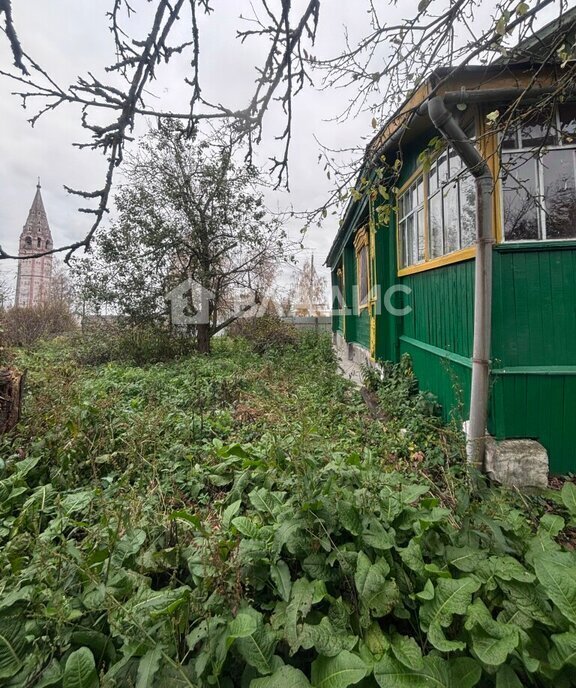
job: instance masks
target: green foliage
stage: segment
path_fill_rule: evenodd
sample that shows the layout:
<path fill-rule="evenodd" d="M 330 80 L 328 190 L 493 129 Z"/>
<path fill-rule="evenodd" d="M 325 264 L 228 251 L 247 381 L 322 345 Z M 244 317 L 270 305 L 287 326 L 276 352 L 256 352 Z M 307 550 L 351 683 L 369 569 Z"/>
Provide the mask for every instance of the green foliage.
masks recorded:
<path fill-rule="evenodd" d="M 576 554 L 560 545 L 570 533 L 567 518 L 573 518 L 573 488 L 533 498 L 491 487 L 472 493 L 462 465 L 453 470 L 435 462 L 434 431 L 444 453 L 459 453 L 458 436 L 444 433 L 433 415 L 419 415 L 427 430 L 406 428 L 408 410 L 397 420 L 388 390 L 406 390 L 397 400 L 408 409 L 420 403 L 406 362 L 375 387 L 387 418 L 375 421 L 354 389 L 337 375 L 326 338 L 304 336 L 279 353 L 256 354 L 240 340 L 219 339 L 213 357 L 194 356 L 140 368 L 117 363 L 85 368 L 60 344 L 22 355 L 19 364 L 28 367 L 30 384 L 24 421 L 15 437 L 2 439 L 0 471 L 0 679 L 1 685 L 78 687 L 243 686 L 250 688 L 442 687 L 451 688 L 539 686 L 570 687 L 576 665 Z M 398 453 L 402 446 L 425 457 L 408 471 Z M 553 496 L 565 517 L 548 512 Z"/>
<path fill-rule="evenodd" d="M 245 339 L 255 353 L 260 354 L 289 347 L 294 347 L 298 341 L 298 332 L 294 326 L 273 315 L 265 315 L 261 317 L 239 319 L 233 325 L 231 334 Z"/>
<path fill-rule="evenodd" d="M 190 337 L 182 334 L 169 332 L 166 328 L 148 325 L 130 325 L 126 323 L 118 323 L 113 325 L 100 326 L 74 338 L 73 343 L 74 353 L 79 363 L 86 365 L 99 365 L 112 362 L 120 362 L 138 366 L 153 363 L 170 361 L 190 354 L 194 348 L 194 340 Z"/>

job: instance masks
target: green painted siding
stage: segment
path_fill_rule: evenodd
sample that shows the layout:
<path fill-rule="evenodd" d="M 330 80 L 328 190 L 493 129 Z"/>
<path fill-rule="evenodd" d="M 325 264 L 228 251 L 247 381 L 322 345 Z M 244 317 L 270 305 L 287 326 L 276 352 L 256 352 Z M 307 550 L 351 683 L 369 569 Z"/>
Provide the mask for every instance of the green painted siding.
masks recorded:
<path fill-rule="evenodd" d="M 402 319 L 401 353 L 410 354 L 421 389 L 433 392 L 441 404 L 446 421 L 452 418 L 461 421 L 467 417 L 469 404 L 471 368 L 470 362 L 473 332 L 473 303 L 474 261 L 471 260 L 404 277 L 401 282 L 413 291 L 407 299 L 413 311 Z"/>
<path fill-rule="evenodd" d="M 552 473 L 564 473 L 576 470 L 576 333 L 576 246 L 555 247 L 551 243 L 534 249 L 519 247 L 497 247 L 494 253 L 493 357 L 492 419 L 491 430 L 497 438 L 527 437 L 537 439 L 548 449 Z"/>
<path fill-rule="evenodd" d="M 403 335 L 469 358 L 471 354 L 473 331 L 473 307 L 474 259 L 428 271 L 414 274 L 403 278 L 401 282 L 412 290 L 412 295 L 408 298 L 413 311 L 403 318 Z"/>
<path fill-rule="evenodd" d="M 576 365 L 576 247 L 555 249 L 549 244 L 539 250 L 522 250 L 518 248 L 498 248 L 494 251 L 493 356 L 495 367 L 530 366 Z"/>

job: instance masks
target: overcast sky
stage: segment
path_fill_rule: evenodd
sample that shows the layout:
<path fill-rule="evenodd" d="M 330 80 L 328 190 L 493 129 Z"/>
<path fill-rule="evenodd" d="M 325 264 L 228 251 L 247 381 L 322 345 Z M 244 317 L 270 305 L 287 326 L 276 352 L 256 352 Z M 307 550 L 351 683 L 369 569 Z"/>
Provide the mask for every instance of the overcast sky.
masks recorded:
<path fill-rule="evenodd" d="M 41 178 L 43 196 L 55 244 L 64 244 L 81 239 L 90 225 L 90 216 L 77 213 L 78 199 L 66 193 L 64 185 L 85 189 L 101 189 L 105 164 L 100 153 L 73 148 L 72 142 L 87 141 L 87 133 L 80 127 L 80 111 L 74 106 L 62 106 L 41 118 L 33 129 L 26 120 L 35 111 L 33 104 L 23 111 L 20 99 L 10 95 L 15 85 L 0 77 L 0 242 L 7 251 L 16 252 L 19 237 L 34 195 L 37 176 Z M 17 0 L 13 5 L 14 18 L 22 45 L 59 83 L 68 84 L 76 75 L 90 72 L 103 76 L 103 67 L 113 61 L 113 45 L 105 14 L 112 3 L 107 0 Z M 330 183 L 317 161 L 319 151 L 314 136 L 331 149 L 360 145 L 372 134 L 368 112 L 339 124 L 328 121 L 345 108 L 348 93 L 336 90 L 323 91 L 309 88 L 296 99 L 290 165 L 291 192 L 269 194 L 269 204 L 283 208 L 307 209 L 322 205 L 330 191 Z M 235 107 L 245 107 L 254 85 L 254 64 L 261 64 L 268 45 L 257 41 L 238 42 L 235 37 L 240 14 L 250 15 L 250 0 L 218 0 L 216 16 L 201 19 L 203 94 L 207 99 Z M 323 0 L 315 55 L 319 58 L 333 56 L 342 48 L 345 28 L 352 40 L 369 30 L 366 12 L 367 0 Z M 158 79 L 152 86 L 148 105 L 185 111 L 190 93 L 184 82 L 189 60 L 188 55 L 159 70 Z M 305 239 L 306 248 L 315 252 L 318 264 L 323 263 L 338 225 L 338 217 L 330 217 L 321 229 L 310 230 Z M 274 137 L 282 133 L 284 122 L 277 108 L 266 119 L 263 144 L 259 153 L 261 164 L 274 150 Z M 143 0 L 132 0 L 131 5 L 138 11 L 130 25 L 131 36 L 144 37 L 153 5 Z M 417 0 L 404 0 L 392 6 L 382 0 L 387 20 L 394 21 L 413 14 Z M 12 63 L 6 40 L 0 35 L 0 65 L 5 66 Z M 186 41 L 187 24 L 182 21 L 176 33 Z M 13 275 L 15 267 L 0 263 L 1 273 Z M 301 223 L 293 222 L 290 231 L 298 237 Z M 147 124 L 141 120 L 136 135 L 144 132 Z"/>

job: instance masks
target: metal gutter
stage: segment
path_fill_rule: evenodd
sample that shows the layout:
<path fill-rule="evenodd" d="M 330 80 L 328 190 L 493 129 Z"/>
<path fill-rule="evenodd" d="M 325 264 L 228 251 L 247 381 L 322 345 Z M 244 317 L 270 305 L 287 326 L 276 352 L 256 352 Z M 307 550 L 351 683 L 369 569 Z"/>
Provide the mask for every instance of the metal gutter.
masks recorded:
<path fill-rule="evenodd" d="M 476 238 L 474 320 L 470 414 L 467 439 L 467 452 L 468 460 L 479 469 L 484 469 L 484 463 L 488 406 L 490 367 L 492 292 L 492 246 L 494 242 L 493 221 L 493 177 L 485 160 L 446 107 L 443 97 L 435 96 L 421 106 L 419 110 L 422 114 L 427 111 L 431 121 L 447 142 L 459 155 L 476 180 Z"/>

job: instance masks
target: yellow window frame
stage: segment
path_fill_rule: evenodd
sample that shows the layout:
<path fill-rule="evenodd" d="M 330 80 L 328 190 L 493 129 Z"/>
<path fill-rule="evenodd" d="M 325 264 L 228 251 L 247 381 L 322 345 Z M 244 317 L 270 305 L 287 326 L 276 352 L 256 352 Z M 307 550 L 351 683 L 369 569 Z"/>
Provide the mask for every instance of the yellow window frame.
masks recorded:
<path fill-rule="evenodd" d="M 356 269 L 358 289 L 358 308 L 359 312 L 370 307 L 371 284 L 370 263 L 370 245 L 368 228 L 364 226 L 357 231 L 354 241 L 354 245 L 356 256 Z M 360 287 L 365 281 L 366 285 L 366 303 L 360 302 L 361 294 Z M 365 271 L 366 275 L 362 269 L 362 252 L 366 250 Z"/>

